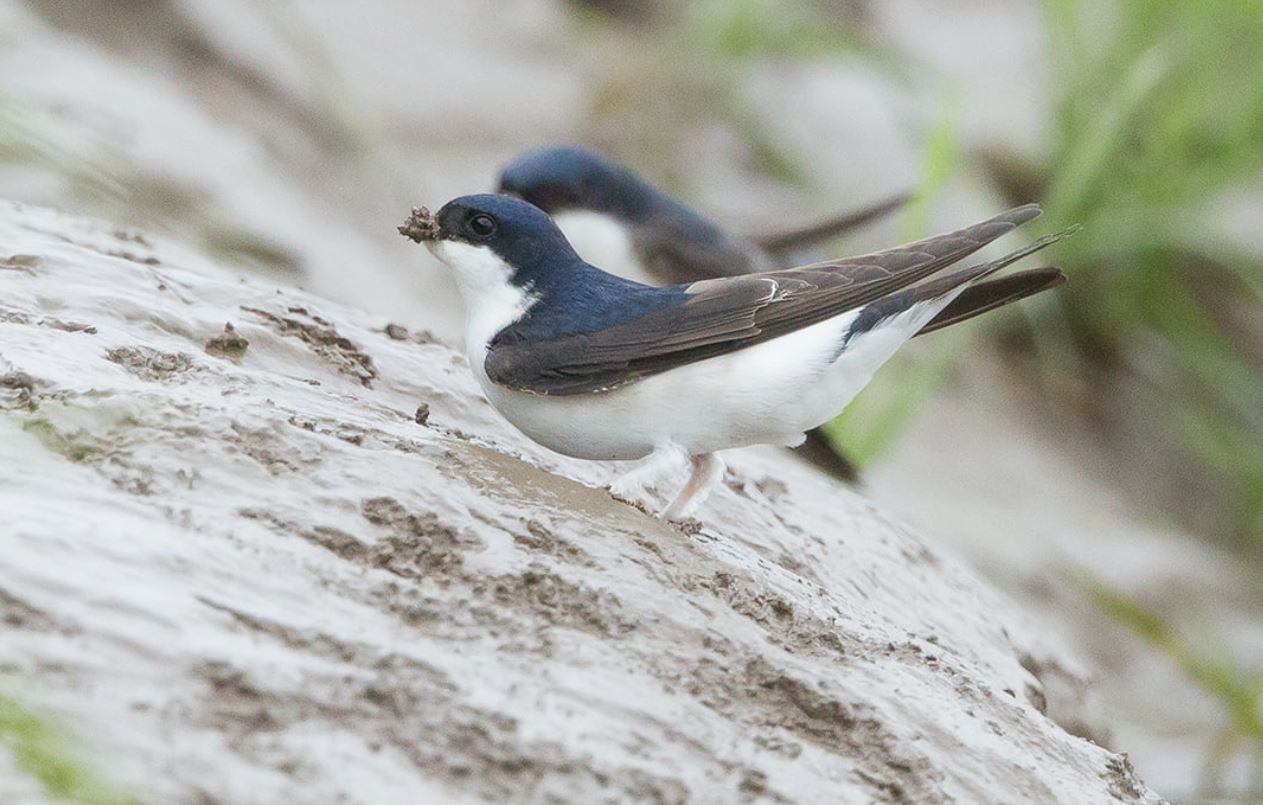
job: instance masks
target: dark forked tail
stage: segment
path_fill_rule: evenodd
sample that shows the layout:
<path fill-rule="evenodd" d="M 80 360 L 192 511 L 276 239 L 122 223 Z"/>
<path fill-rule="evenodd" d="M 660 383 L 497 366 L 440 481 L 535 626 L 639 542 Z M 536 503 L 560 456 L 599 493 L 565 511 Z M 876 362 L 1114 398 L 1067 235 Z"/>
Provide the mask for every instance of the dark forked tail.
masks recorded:
<path fill-rule="evenodd" d="M 981 282 L 966 288 L 945 308 L 915 334 L 919 336 L 965 321 L 979 315 L 1063 284 L 1067 280 L 1065 275 L 1059 268 L 1045 267 L 1012 274 L 998 279 Z"/>
<path fill-rule="evenodd" d="M 915 335 L 927 333 L 968 319 L 1064 282 L 1064 274 L 1057 268 L 1045 268 L 1022 272 L 997 280 L 981 282 L 987 277 L 1020 260 L 1061 240 L 1077 231 L 1077 226 L 1042 238 L 1001 258 L 949 273 L 887 295 L 866 305 L 856 319 L 846 337 L 847 341 L 859 334 L 874 329 L 890 318 L 921 304 L 955 293 L 955 298 Z"/>

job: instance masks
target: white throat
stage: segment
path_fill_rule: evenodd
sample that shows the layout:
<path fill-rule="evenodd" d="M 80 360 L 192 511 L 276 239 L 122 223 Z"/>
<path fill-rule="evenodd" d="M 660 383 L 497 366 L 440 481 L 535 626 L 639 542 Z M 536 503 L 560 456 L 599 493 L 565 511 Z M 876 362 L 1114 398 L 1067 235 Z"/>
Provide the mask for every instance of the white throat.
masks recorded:
<path fill-rule="evenodd" d="M 519 319 L 535 300 L 529 293 L 511 282 L 512 268 L 489 247 L 441 239 L 427 244 L 434 255 L 451 269 L 464 303 L 466 314 L 466 348 L 475 370 L 482 375 L 482 360 L 487 344 L 496 333 Z"/>

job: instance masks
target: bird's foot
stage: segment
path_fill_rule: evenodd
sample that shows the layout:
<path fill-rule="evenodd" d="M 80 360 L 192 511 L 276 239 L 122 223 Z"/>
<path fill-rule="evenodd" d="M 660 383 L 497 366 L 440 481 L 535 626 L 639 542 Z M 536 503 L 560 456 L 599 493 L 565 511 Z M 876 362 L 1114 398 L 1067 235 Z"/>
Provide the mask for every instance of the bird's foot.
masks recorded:
<path fill-rule="evenodd" d="M 618 478 L 610 485 L 609 490 L 612 496 L 621 501 L 649 512 L 657 508 L 657 488 L 664 480 L 677 471 L 680 465 L 687 462 L 689 456 L 683 449 L 675 445 L 666 445 L 656 449 L 647 458 L 634 468 Z"/>
<path fill-rule="evenodd" d="M 717 453 L 707 453 L 692 457 L 691 464 L 692 471 L 688 481 L 675 498 L 660 514 L 660 518 L 671 521 L 683 521 L 702 503 L 723 476 L 724 463 Z"/>

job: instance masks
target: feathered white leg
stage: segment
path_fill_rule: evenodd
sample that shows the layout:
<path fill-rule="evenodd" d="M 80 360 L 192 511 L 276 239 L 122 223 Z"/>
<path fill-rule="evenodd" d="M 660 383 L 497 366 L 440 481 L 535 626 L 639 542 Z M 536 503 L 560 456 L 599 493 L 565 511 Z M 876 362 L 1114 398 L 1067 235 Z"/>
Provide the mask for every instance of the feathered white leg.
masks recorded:
<path fill-rule="evenodd" d="M 707 453 L 692 457 L 691 463 L 692 471 L 689 480 L 673 501 L 660 515 L 664 520 L 679 520 L 689 515 L 696 507 L 702 503 L 722 477 L 724 469 L 724 463 L 717 453 Z"/>
<path fill-rule="evenodd" d="M 653 503 L 649 491 L 654 489 L 666 478 L 679 471 L 680 466 L 688 462 L 688 454 L 682 447 L 669 443 L 658 447 L 646 458 L 635 467 L 615 480 L 610 487 L 610 492 L 616 497 L 626 500 Z"/>

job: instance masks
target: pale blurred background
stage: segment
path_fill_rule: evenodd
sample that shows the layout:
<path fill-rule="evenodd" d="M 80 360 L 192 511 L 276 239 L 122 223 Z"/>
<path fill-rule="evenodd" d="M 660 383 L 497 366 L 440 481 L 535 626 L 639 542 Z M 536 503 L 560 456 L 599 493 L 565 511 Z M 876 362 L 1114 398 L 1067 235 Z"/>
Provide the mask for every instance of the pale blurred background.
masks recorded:
<path fill-rule="evenodd" d="M 836 244 L 837 254 L 861 252 L 969 223 L 1020 202 L 1043 202 L 1042 232 L 1079 222 L 1084 230 L 1049 256 L 1072 277 L 1066 288 L 916 344 L 891 365 L 833 429 L 840 447 L 863 466 L 868 493 L 935 542 L 954 548 L 1053 630 L 1069 636 L 1099 678 L 1100 706 L 1082 732 L 1130 753 L 1142 778 L 1176 802 L 1263 800 L 1263 79 L 1263 5 L 1255 0 L 710 0 L 546 0 L 438 2 L 303 0 L 0 0 L 0 197 L 87 213 L 192 244 L 240 270 L 319 292 L 456 342 L 460 303 L 442 270 L 393 231 L 410 206 L 492 188 L 499 168 L 523 149 L 570 141 L 605 150 L 731 227 L 755 233 L 837 212 L 913 188 L 918 200 L 894 219 Z"/>

